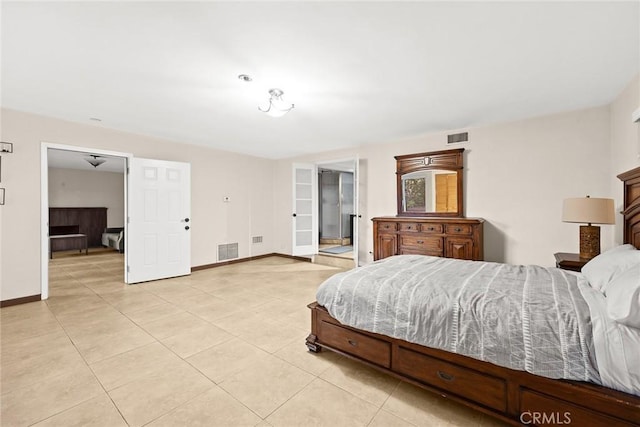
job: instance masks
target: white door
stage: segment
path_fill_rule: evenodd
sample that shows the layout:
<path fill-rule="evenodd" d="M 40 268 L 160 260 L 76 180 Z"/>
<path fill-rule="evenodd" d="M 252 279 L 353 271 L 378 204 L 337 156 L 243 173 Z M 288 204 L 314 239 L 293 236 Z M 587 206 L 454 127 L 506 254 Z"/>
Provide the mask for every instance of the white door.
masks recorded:
<path fill-rule="evenodd" d="M 293 238 L 292 255 L 311 255 L 318 253 L 318 227 L 317 223 L 318 217 L 317 190 L 317 170 L 315 165 L 311 164 L 293 164 L 293 213 L 292 217 L 293 233 Z"/>
<path fill-rule="evenodd" d="M 149 159 L 131 158 L 129 166 L 128 189 L 128 198 L 127 257 L 127 283 L 135 283 L 190 274 L 190 227 L 190 164 Z"/>

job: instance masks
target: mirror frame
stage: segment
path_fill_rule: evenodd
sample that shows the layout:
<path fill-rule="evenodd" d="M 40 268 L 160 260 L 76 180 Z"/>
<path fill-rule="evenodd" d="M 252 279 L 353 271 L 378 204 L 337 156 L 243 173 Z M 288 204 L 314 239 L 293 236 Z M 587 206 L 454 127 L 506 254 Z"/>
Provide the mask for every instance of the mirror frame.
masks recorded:
<path fill-rule="evenodd" d="M 463 188 L 463 154 L 464 148 L 458 149 L 446 150 L 396 156 L 397 202 L 398 216 L 411 217 L 464 217 L 463 201 L 464 199 Z M 405 174 L 418 171 L 427 171 L 430 170 L 442 170 L 455 171 L 457 174 L 457 212 L 408 212 L 403 210 L 402 177 Z"/>

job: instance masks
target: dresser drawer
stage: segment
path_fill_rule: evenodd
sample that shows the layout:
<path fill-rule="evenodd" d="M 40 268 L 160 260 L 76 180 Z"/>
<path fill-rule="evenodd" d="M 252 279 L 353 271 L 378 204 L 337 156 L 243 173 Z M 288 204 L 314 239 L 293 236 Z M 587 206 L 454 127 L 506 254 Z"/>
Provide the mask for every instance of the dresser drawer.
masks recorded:
<path fill-rule="evenodd" d="M 446 227 L 446 234 L 455 235 L 471 235 L 473 232 L 473 228 L 471 225 L 463 224 L 447 224 Z"/>
<path fill-rule="evenodd" d="M 438 257 L 444 257 L 444 251 L 423 249 L 412 247 L 401 247 L 398 255 L 418 255 Z"/>
<path fill-rule="evenodd" d="M 434 387 L 451 392 L 461 397 L 470 399 L 488 407 L 501 411 L 506 411 L 506 384 L 505 380 L 428 356 L 400 346 L 398 350 L 398 357 L 394 359 L 394 371 L 405 374 Z M 482 387 L 477 386 L 482 383 Z"/>
<path fill-rule="evenodd" d="M 420 229 L 420 224 L 418 223 L 403 223 L 405 222 L 397 224 L 399 225 L 399 231 L 402 232 L 418 232 Z"/>
<path fill-rule="evenodd" d="M 397 229 L 397 225 L 399 225 L 395 222 L 379 222 L 378 224 L 378 228 L 379 232 L 396 231 Z"/>
<path fill-rule="evenodd" d="M 400 242 L 400 246 L 401 250 L 404 248 L 412 248 L 420 250 L 429 251 L 443 251 L 443 239 L 440 237 L 431 237 L 416 235 L 399 235 Z"/>
<path fill-rule="evenodd" d="M 390 343 L 371 337 L 325 321 L 321 321 L 318 335 L 322 343 L 372 362 L 386 368 L 391 368 L 391 347 Z"/>
<path fill-rule="evenodd" d="M 444 230 L 443 224 L 438 224 L 425 223 L 421 224 L 421 229 L 420 229 L 422 233 L 436 234 L 440 234 L 443 233 L 443 228 Z"/>

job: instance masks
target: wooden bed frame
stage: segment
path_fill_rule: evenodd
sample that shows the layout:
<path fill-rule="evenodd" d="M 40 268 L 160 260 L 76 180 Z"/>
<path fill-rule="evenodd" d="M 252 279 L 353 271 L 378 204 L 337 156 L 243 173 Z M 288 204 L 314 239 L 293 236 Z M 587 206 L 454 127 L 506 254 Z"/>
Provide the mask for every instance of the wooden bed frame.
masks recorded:
<path fill-rule="evenodd" d="M 307 338 L 306 343 L 310 351 L 317 352 L 326 349 L 336 352 L 445 397 L 461 403 L 514 425 L 552 425 L 597 426 L 640 426 L 640 397 L 584 382 L 551 379 L 502 367 L 468 357 L 345 326 L 330 316 L 325 308 L 315 302 L 309 305 L 312 316 L 311 334 Z M 624 243 L 630 243 L 640 250 L 640 166 L 617 177 L 624 182 Z"/>

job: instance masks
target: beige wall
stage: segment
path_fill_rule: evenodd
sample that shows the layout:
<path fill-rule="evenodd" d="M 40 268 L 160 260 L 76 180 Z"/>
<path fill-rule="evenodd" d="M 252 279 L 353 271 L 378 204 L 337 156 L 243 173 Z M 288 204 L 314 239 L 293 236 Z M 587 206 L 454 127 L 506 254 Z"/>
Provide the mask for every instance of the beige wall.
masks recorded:
<path fill-rule="evenodd" d="M 239 242 L 240 258 L 272 252 L 291 253 L 292 203 L 292 162 L 319 162 L 359 157 L 365 167 L 362 171 L 361 248 L 364 262 L 371 261 L 372 241 L 371 217 L 396 214 L 394 155 L 461 147 L 465 147 L 465 204 L 467 217 L 485 217 L 485 256 L 487 260 L 523 264 L 553 265 L 553 252 L 576 252 L 578 248 L 578 225 L 560 222 L 562 199 L 590 195 L 596 197 L 615 197 L 621 203 L 621 186 L 615 175 L 639 165 L 640 125 L 631 123 L 631 113 L 639 107 L 640 78 L 635 78 L 611 105 L 515 122 L 469 129 L 470 143 L 446 147 L 446 133 L 432 134 L 381 144 L 290 159 L 275 161 L 214 150 L 18 112 L 2 109 L 1 140 L 14 143 L 14 154 L 3 156 L 2 186 L 7 188 L 7 204 L 0 209 L 0 299 L 5 300 L 40 293 L 40 146 L 46 142 L 132 153 L 136 156 L 186 162 L 192 164 L 192 265 L 215 263 L 217 244 Z M 606 249 L 622 239 L 619 225 L 602 227 L 602 248 Z M 264 244 L 251 245 L 251 236 L 264 236 Z M 223 196 L 231 197 L 231 203 L 222 203 Z"/>
<path fill-rule="evenodd" d="M 40 293 L 40 151 L 42 142 L 55 143 L 130 153 L 140 157 L 186 162 L 191 163 L 192 199 L 192 266 L 217 262 L 217 244 L 238 242 L 240 258 L 273 252 L 274 233 L 273 228 L 273 161 L 237 154 L 106 129 L 100 126 L 84 125 L 10 110 L 2 109 L 1 141 L 14 142 L 14 153 L 2 157 L 2 187 L 7 187 L 7 204 L 1 207 L 0 242 L 2 253 L 0 269 L 0 299 L 7 300 Z M 264 235 L 263 243 L 252 245 L 251 236 Z M 224 195 L 231 196 L 231 203 L 222 203 Z"/>
<path fill-rule="evenodd" d="M 394 155 L 461 147 L 465 147 L 465 216 L 485 218 L 485 260 L 523 264 L 554 265 L 553 252 L 578 252 L 578 225 L 560 222 L 563 198 L 585 196 L 616 198 L 616 207 L 622 206 L 622 186 L 616 175 L 640 165 L 640 123 L 631 123 L 631 114 L 640 107 L 640 76 L 636 76 L 610 104 L 602 107 L 477 128 L 465 129 L 395 141 L 389 143 L 278 161 L 276 188 L 291 188 L 291 165 L 295 162 L 316 162 L 359 157 L 364 168 L 361 178 L 364 182 L 360 227 L 361 263 L 371 261 L 373 246 L 371 217 L 396 214 L 395 164 Z M 291 252 L 291 193 L 276 193 L 276 228 L 281 239 L 276 243 L 276 251 Z M 616 226 L 602 225 L 601 247 L 605 250 L 622 242 L 622 218 L 618 213 Z M 446 134 L 469 130 L 469 143 L 446 146 Z"/>
<path fill-rule="evenodd" d="M 640 166 L 640 123 L 633 123 L 631 117 L 633 112 L 640 108 L 640 74 L 631 81 L 610 106 L 610 138 L 612 150 L 611 165 L 611 175 L 612 195 L 616 201 L 616 208 L 619 213 L 623 204 L 623 194 L 621 182 L 615 176 L 621 173 Z M 623 231 L 622 216 L 618 213 L 616 226 L 615 239 L 616 243 L 623 243 Z"/>
<path fill-rule="evenodd" d="M 560 222 L 563 198 L 590 195 L 594 197 L 612 197 L 611 192 L 609 107 L 601 107 L 479 128 L 468 129 L 470 143 L 446 146 L 446 133 L 433 134 L 379 145 L 364 146 L 354 149 L 278 161 L 276 188 L 291 189 L 291 166 L 293 162 L 315 162 L 359 156 L 366 161 L 366 209 L 360 222 L 362 229 L 360 242 L 367 255 L 366 262 L 371 261 L 373 245 L 371 217 L 396 214 L 395 155 L 463 147 L 465 151 L 465 205 L 466 217 L 485 217 L 485 260 L 522 264 L 537 264 L 549 266 L 554 264 L 553 252 L 578 252 L 579 225 Z M 282 237 L 275 246 L 278 252 L 291 252 L 291 198 L 289 194 L 277 193 L 276 234 Z M 613 227 L 602 226 L 602 246 L 605 250 L 613 244 Z"/>
<path fill-rule="evenodd" d="M 89 171 L 74 169 L 49 168 L 49 187 L 49 206 L 54 207 L 107 207 L 107 227 L 124 227 L 124 173 L 97 171 Z"/>

